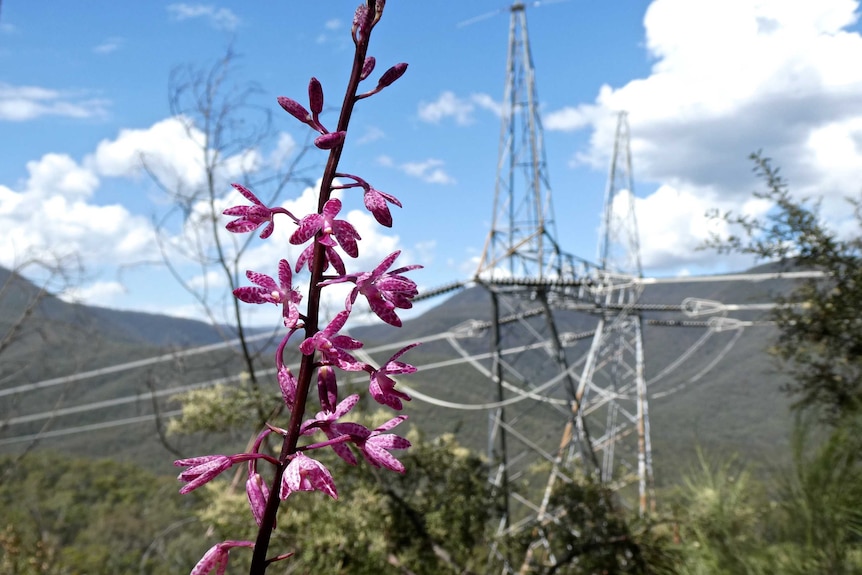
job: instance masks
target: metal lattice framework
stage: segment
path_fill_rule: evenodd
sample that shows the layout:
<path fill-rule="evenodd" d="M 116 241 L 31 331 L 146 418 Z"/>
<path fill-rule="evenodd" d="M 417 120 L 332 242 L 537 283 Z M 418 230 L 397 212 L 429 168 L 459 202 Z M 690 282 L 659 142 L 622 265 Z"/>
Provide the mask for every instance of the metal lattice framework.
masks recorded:
<path fill-rule="evenodd" d="M 538 548 L 550 549 L 542 527 L 563 511 L 549 507 L 550 496 L 557 481 L 570 481 L 577 467 L 615 486 L 638 485 L 639 507 L 646 510 L 651 492 L 652 477 L 647 402 L 643 370 L 643 351 L 640 316 L 632 310 L 640 291 L 633 279 L 641 276 L 637 231 L 633 208 L 631 159 L 628 149 L 628 124 L 621 114 L 605 202 L 600 260 L 597 266 L 563 252 L 557 243 L 541 121 L 537 108 L 537 90 L 524 4 L 516 1 L 510 8 L 509 42 L 492 223 L 474 281 L 488 290 L 492 309 L 488 333 L 492 354 L 488 371 L 493 387 L 491 399 L 500 405 L 490 412 L 488 450 L 494 470 L 491 480 L 497 488 L 499 511 L 498 536 L 530 530 L 535 539 L 522 563 L 492 549 L 504 572 L 527 572 Z M 533 367 L 528 373 L 515 367 L 503 350 L 532 340 L 542 358 L 516 358 Z M 591 314 L 592 328 L 578 334 L 564 329 L 566 312 L 574 309 Z M 555 382 L 541 391 L 547 402 L 513 407 L 506 403 L 525 393 L 534 393 L 542 381 Z M 587 351 L 574 351 L 577 343 L 591 341 Z M 525 423 L 543 421 L 538 430 Z"/>

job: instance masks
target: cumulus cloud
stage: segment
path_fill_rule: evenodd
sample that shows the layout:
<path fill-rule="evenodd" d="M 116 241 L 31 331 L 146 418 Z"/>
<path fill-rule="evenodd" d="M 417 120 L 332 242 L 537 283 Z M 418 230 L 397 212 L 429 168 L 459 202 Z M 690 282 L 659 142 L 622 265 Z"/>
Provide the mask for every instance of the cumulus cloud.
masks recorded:
<path fill-rule="evenodd" d="M 465 98 L 460 97 L 450 91 L 443 91 L 436 101 L 430 102 L 420 102 L 418 109 L 419 120 L 430 123 L 439 123 L 445 119 L 452 118 L 457 125 L 468 125 L 474 121 L 474 113 L 477 108 L 488 110 L 498 115 L 501 113 L 502 106 L 493 100 L 489 95 L 480 93 L 471 95 Z"/>
<path fill-rule="evenodd" d="M 79 254 L 84 264 L 103 261 L 126 262 L 149 255 L 152 239 L 149 222 L 145 218 L 134 216 L 124 207 L 116 204 L 100 205 L 92 202 L 92 196 L 100 183 L 97 175 L 68 156 L 61 154 L 47 154 L 40 159 L 27 163 L 28 177 L 17 190 L 0 184 L 0 225 L 4 230 L 0 242 L 0 264 L 9 267 L 23 254 L 33 257 L 48 259 L 70 253 Z"/>
<path fill-rule="evenodd" d="M 116 138 L 101 141 L 93 154 L 86 159 L 86 164 L 102 176 L 119 177 L 139 176 L 145 168 L 165 187 L 182 196 L 192 197 L 198 189 L 206 183 L 207 176 L 203 161 L 204 134 L 186 117 L 177 116 L 159 121 L 145 129 L 122 129 Z M 230 157 L 222 158 L 216 174 L 218 185 L 227 188 L 229 181 L 244 173 L 255 171 L 263 161 L 258 150 L 250 149 Z M 280 137 L 271 159 L 284 159 L 292 150 L 294 143 L 288 134 Z"/>
<path fill-rule="evenodd" d="M 377 158 L 378 165 L 397 169 L 409 176 L 417 178 L 427 183 L 448 185 L 457 182 L 444 169 L 444 162 L 438 159 L 432 158 L 423 161 L 413 162 L 396 163 L 391 157 L 383 155 Z"/>
<path fill-rule="evenodd" d="M 107 116 L 110 101 L 102 98 L 92 98 L 88 94 L 77 91 L 64 91 L 35 86 L 17 86 L 0 82 L 0 121 L 26 121 L 45 116 L 56 116 L 81 119 L 100 118 Z"/>
<path fill-rule="evenodd" d="M 727 207 L 740 211 L 756 186 L 747 155 L 761 149 L 781 166 L 795 194 L 824 196 L 824 215 L 838 217 L 847 212 L 842 197 L 860 193 L 858 176 L 862 169 L 862 68 L 854 64 L 862 59 L 862 36 L 846 29 L 857 20 L 858 1 L 826 0 L 822 2 L 677 0 L 654 0 L 644 17 L 646 47 L 654 62 L 650 74 L 619 87 L 603 86 L 593 103 L 562 108 L 547 115 L 544 124 L 548 130 L 576 130 L 587 126 L 592 130 L 589 146 L 576 155 L 573 163 L 605 169 L 613 147 L 616 112 L 629 111 L 635 178 L 663 185 L 657 191 L 638 203 L 644 249 L 663 231 L 649 228 L 650 213 L 666 228 L 680 228 L 675 241 L 689 240 L 685 249 L 690 250 L 697 231 L 690 229 L 708 207 Z M 670 254 L 666 248 L 662 261 L 704 258 L 706 254 Z"/>
<path fill-rule="evenodd" d="M 167 9 L 170 14 L 175 20 L 180 21 L 192 19 L 202 19 L 208 22 L 213 28 L 225 30 L 233 30 L 237 28 L 241 21 L 239 17 L 229 9 L 225 8 L 219 8 L 210 4 L 175 3 L 168 6 Z"/>

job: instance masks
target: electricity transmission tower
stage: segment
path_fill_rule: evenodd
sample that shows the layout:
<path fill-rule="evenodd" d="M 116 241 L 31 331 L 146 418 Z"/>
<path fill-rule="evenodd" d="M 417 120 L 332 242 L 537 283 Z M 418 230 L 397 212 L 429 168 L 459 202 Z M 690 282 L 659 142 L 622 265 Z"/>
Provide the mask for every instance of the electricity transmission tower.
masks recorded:
<path fill-rule="evenodd" d="M 505 573 L 526 573 L 542 549 L 551 552 L 543 528 L 565 511 L 550 508 L 550 495 L 559 481 L 572 481 L 574 472 L 589 474 L 618 488 L 637 483 L 640 509 L 647 509 L 652 477 L 640 316 L 632 308 L 639 296 L 640 259 L 633 205 L 631 164 L 626 117 L 621 114 L 606 195 L 598 266 L 563 252 L 557 241 L 535 77 L 524 2 L 511 4 L 507 63 L 492 223 L 473 281 L 487 290 L 491 301 L 490 321 L 484 326 L 491 347 L 488 368 L 495 408 L 489 412 L 488 456 L 493 468 L 491 480 L 497 490 L 498 536 L 529 532 L 533 541 L 525 558 L 513 558 L 496 548 L 491 551 Z M 576 349 L 580 342 L 591 341 L 588 350 Z M 519 354 L 506 353 L 517 346 Z M 533 401 L 518 401 L 528 395 Z"/>

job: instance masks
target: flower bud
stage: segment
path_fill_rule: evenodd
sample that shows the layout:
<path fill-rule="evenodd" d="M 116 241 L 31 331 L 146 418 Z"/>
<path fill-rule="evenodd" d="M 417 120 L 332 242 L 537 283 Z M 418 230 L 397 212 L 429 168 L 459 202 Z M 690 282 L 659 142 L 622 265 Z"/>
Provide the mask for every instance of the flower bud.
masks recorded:
<path fill-rule="evenodd" d="M 401 77 L 406 71 L 408 64 L 406 63 L 399 63 L 388 69 L 381 77 L 378 83 L 378 89 L 385 88 Z"/>
<path fill-rule="evenodd" d="M 316 138 L 314 141 L 315 146 L 319 148 L 319 149 L 328 150 L 332 149 L 343 143 L 346 136 L 346 132 L 342 131 L 324 134 Z"/>
<path fill-rule="evenodd" d="M 278 97 L 277 100 L 280 106 L 286 111 L 303 123 L 309 124 L 312 120 L 308 111 L 300 104 L 294 100 L 286 97 Z"/>
<path fill-rule="evenodd" d="M 321 84 L 316 78 L 312 77 L 309 83 L 308 90 L 310 107 L 312 112 L 315 116 L 321 112 L 323 108 L 324 98 Z"/>
<path fill-rule="evenodd" d="M 360 4 L 357 8 L 354 15 L 352 29 L 352 33 L 355 43 L 368 36 L 367 32 L 371 24 L 368 6 L 364 4 Z"/>
<path fill-rule="evenodd" d="M 365 59 L 360 76 L 360 80 L 364 80 L 368 77 L 375 67 L 376 61 L 374 57 L 369 56 Z"/>

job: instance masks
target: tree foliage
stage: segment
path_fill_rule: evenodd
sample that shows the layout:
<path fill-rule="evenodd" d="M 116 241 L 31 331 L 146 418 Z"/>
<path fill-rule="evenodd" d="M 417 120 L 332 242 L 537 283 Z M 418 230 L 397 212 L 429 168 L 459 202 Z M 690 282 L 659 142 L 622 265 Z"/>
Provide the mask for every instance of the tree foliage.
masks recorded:
<path fill-rule="evenodd" d="M 203 529 L 197 522 L 191 525 L 185 520 L 198 503 L 198 498 L 179 498 L 174 479 L 155 476 L 130 463 L 75 459 L 47 452 L 39 452 L 17 462 L 14 473 L 6 477 L 0 487 L 0 507 L 3 511 L 0 527 L 0 572 L 20 575 L 85 573 L 95 575 L 125 573 L 150 574 L 181 571 L 197 559 L 190 545 Z M 9 465 L 7 458 L 1 465 Z"/>
<path fill-rule="evenodd" d="M 793 198 L 786 182 L 768 159 L 757 152 L 751 156 L 755 164 L 755 171 L 765 182 L 767 190 L 754 193 L 755 197 L 771 202 L 773 208 L 764 219 L 729 213 L 711 215 L 733 225 L 740 233 L 724 238 L 713 236 L 707 244 L 722 253 L 749 254 L 765 260 L 779 260 L 797 268 L 822 272 L 824 277 L 804 280 L 790 294 L 776 297 L 778 305 L 772 314 L 779 330 L 779 337 L 773 349 L 775 354 L 792 368 L 793 382 L 786 387 L 796 399 L 795 408 L 814 408 L 822 411 L 823 418 L 835 424 L 847 414 L 858 413 L 862 407 L 862 257 L 862 207 L 857 200 L 848 200 L 855 220 L 854 234 L 848 237 L 825 224 L 819 214 L 819 202 Z"/>
<path fill-rule="evenodd" d="M 318 492 L 293 494 L 279 516 L 274 538 L 282 540 L 278 543 L 296 554 L 283 564 L 288 573 L 412 574 L 465 573 L 482 572 L 481 564 L 487 556 L 486 535 L 491 501 L 486 467 L 480 458 L 458 445 L 450 435 L 431 441 L 418 440 L 414 434 L 411 439 L 415 445 L 399 457 L 410 471 L 403 475 L 381 473 L 364 463 L 352 468 L 329 452 L 319 459 L 332 470 L 338 469 L 338 501 L 334 503 Z M 247 502 L 243 492 L 223 481 L 209 484 L 204 492 L 207 504 L 198 512 L 202 523 L 215 526 L 214 541 L 220 537 L 253 536 L 256 529 L 247 519 Z"/>
<path fill-rule="evenodd" d="M 862 443 L 858 421 L 846 420 L 817 445 L 816 428 L 800 418 L 794 431 L 792 465 L 758 480 L 737 462 L 711 462 L 700 453 L 700 467 L 689 476 L 675 498 L 675 515 L 683 558 L 678 567 L 679 575 L 769 575 L 775 573 L 794 575 L 817 573 L 848 575 L 862 573 Z"/>
<path fill-rule="evenodd" d="M 556 519 L 541 526 L 541 533 L 547 542 L 546 546 L 533 548 L 533 571 L 547 575 L 586 575 L 596 573 L 613 573 L 638 575 L 675 573 L 675 566 L 679 559 L 666 526 L 656 523 L 649 517 L 634 518 L 620 503 L 617 494 L 609 487 L 590 477 L 577 476 L 573 481 L 559 483 L 549 500 L 549 508 L 565 510 Z M 522 545 L 532 543 L 539 531 L 528 533 Z"/>

